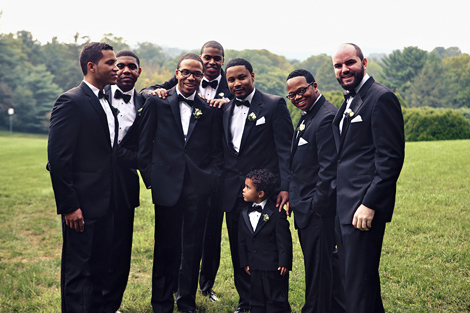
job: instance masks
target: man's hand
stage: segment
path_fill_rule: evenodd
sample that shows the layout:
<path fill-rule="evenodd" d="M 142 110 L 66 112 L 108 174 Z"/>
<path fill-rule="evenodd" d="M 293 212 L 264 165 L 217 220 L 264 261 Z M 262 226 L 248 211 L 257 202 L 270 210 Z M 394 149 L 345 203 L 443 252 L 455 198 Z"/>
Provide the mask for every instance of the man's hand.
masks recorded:
<path fill-rule="evenodd" d="M 78 232 L 83 232 L 84 230 L 84 224 L 85 224 L 81 209 L 80 208 L 76 210 L 65 214 L 66 225 L 71 228 Z"/>
<path fill-rule="evenodd" d="M 225 104 L 229 102 L 229 100 L 224 98 L 225 99 L 208 99 L 207 102 L 210 105 L 208 106 L 219 108 L 219 109 Z"/>
<path fill-rule="evenodd" d="M 248 275 L 252 275 L 251 274 L 249 270 L 249 266 L 247 266 L 246 265 L 245 270 Z"/>
<path fill-rule="evenodd" d="M 353 217 L 352 225 L 356 228 L 362 231 L 368 231 L 371 227 L 372 221 L 374 217 L 375 211 L 375 210 L 369 208 L 362 204 L 361 204 L 356 211 Z"/>
<path fill-rule="evenodd" d="M 151 91 L 151 94 L 155 96 L 156 94 L 159 98 L 163 99 L 166 99 L 168 93 L 166 89 L 162 88 L 158 88 L 158 89 Z"/>
<path fill-rule="evenodd" d="M 278 270 L 280 270 L 280 275 L 282 275 L 282 276 L 288 273 L 288 269 L 285 267 L 278 267 Z"/>
<path fill-rule="evenodd" d="M 286 206 L 286 213 L 289 217 L 290 215 L 290 210 L 289 195 L 288 191 L 280 191 L 277 197 L 276 203 L 276 207 L 280 208 L 279 209 L 279 211 L 280 213 L 285 204 Z"/>

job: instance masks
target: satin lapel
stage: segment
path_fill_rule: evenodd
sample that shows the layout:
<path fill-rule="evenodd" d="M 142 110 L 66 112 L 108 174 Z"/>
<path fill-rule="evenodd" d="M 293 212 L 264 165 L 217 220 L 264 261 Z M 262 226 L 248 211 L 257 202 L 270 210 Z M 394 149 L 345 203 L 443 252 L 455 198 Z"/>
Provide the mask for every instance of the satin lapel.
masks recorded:
<path fill-rule="evenodd" d="M 253 227 L 252 227 L 250 219 L 248 215 L 248 210 L 243 210 L 242 212 L 242 216 L 246 224 L 248 229 L 249 229 L 251 234 L 254 234 Z"/>
<path fill-rule="evenodd" d="M 245 123 L 240 146 L 240 152 L 241 152 L 253 127 L 255 127 L 258 120 L 262 117 L 260 113 L 262 105 L 260 97 L 262 97 L 261 96 L 258 91 L 256 91 L 251 103 L 250 106 Z M 256 118 L 255 120 L 251 121 L 248 118 L 252 112 L 253 113 L 255 114 Z"/>
<path fill-rule="evenodd" d="M 143 97 L 135 90 L 134 91 L 134 98 L 133 96 L 134 102 L 134 106 L 137 114 L 136 118 L 139 114 L 139 110 L 143 107 L 144 101 Z"/>
<path fill-rule="evenodd" d="M 105 131 L 106 137 L 109 143 L 109 147 L 110 145 L 111 147 L 110 136 L 106 114 L 99 100 L 90 88 L 83 82 L 82 82 L 80 86 L 80 87 L 84 93 L 88 98 L 90 104 L 96 112 L 97 114 L 104 131 Z M 116 122 L 116 117 L 115 120 Z"/>
<path fill-rule="evenodd" d="M 223 125 L 225 137 L 226 142 L 228 147 L 233 147 L 232 142 L 231 144 L 232 139 L 231 132 L 231 121 L 234 108 L 235 104 L 235 100 L 231 100 L 227 105 L 223 113 Z"/>
<path fill-rule="evenodd" d="M 335 141 L 337 152 L 340 150 L 342 141 L 342 136 L 340 135 L 339 126 L 341 120 L 344 114 L 345 108 L 346 110 L 347 103 L 348 102 L 344 101 L 343 102 L 333 121 L 333 126 L 334 130 L 333 133 Z"/>
<path fill-rule="evenodd" d="M 257 225 L 256 229 L 254 233 L 255 235 L 269 222 L 269 218 L 271 217 L 273 213 L 273 211 L 265 206 L 265 207 L 263 210 Z M 265 222 L 265 215 L 266 215 L 269 217 Z"/>
<path fill-rule="evenodd" d="M 177 125 L 178 130 L 181 136 L 184 138 L 183 128 L 182 127 L 180 111 L 178 97 L 177 98 L 177 93 L 173 88 L 173 94 L 169 95 L 166 99 L 168 102 L 170 107 L 173 114 L 173 116 Z"/>
<path fill-rule="evenodd" d="M 189 140 L 194 129 L 197 125 L 198 121 L 199 120 L 195 118 L 194 113 L 197 110 L 195 109 L 199 109 L 203 114 L 199 117 L 201 118 L 204 118 L 204 114 L 205 112 L 203 108 L 204 104 L 200 99 L 201 98 L 197 95 L 196 94 L 194 101 L 193 109 L 190 120 L 188 131 L 185 143 L 186 146 L 186 144 Z"/>

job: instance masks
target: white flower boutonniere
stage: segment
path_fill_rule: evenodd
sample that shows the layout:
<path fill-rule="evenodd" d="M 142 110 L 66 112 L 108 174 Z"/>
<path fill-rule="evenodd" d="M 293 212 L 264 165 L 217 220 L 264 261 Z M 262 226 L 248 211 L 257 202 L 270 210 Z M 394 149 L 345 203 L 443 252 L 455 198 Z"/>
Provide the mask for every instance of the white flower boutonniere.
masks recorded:
<path fill-rule="evenodd" d="M 263 214 L 263 221 L 265 222 L 269 221 L 269 215 L 267 214 Z"/>
<path fill-rule="evenodd" d="M 198 108 L 196 108 L 193 113 L 194 118 L 197 120 L 201 118 L 203 114 L 201 110 Z"/>
<path fill-rule="evenodd" d="M 223 92 L 219 93 L 218 96 L 222 99 L 223 99 L 225 95 L 224 94 Z"/>
<path fill-rule="evenodd" d="M 139 108 L 137 112 L 138 116 L 141 116 L 142 112 L 142 109 L 144 108 L 140 108 L 140 110 Z"/>
<path fill-rule="evenodd" d="M 349 108 L 344 112 L 344 116 L 349 118 L 353 116 L 354 114 L 354 112 Z"/>
<path fill-rule="evenodd" d="M 303 121 L 299 127 L 299 132 L 301 132 L 305 130 L 305 125 Z"/>
<path fill-rule="evenodd" d="M 250 121 L 254 121 L 256 118 L 256 116 L 254 112 L 250 113 L 248 116 L 248 120 Z"/>

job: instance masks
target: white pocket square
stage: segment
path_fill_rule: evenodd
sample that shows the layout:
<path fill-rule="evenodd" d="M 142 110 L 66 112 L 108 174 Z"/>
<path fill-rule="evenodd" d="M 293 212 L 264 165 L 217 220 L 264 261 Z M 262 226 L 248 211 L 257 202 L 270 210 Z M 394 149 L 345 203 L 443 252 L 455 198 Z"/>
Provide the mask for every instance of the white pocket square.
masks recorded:
<path fill-rule="evenodd" d="M 265 123 L 265 118 L 264 116 L 260 118 L 256 121 L 256 126 L 261 125 Z"/>
<path fill-rule="evenodd" d="M 299 140 L 298 145 L 299 146 L 304 145 L 308 143 L 305 139 L 301 137 Z"/>
<path fill-rule="evenodd" d="M 358 115 L 350 121 L 352 122 L 350 123 L 362 122 L 362 119 L 360 115 Z"/>

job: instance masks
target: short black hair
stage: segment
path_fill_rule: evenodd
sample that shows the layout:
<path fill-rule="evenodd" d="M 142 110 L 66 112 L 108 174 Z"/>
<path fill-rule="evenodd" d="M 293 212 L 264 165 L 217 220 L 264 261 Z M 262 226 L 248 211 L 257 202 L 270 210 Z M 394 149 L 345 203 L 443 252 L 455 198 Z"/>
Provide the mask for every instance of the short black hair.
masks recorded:
<path fill-rule="evenodd" d="M 267 169 L 256 169 L 249 172 L 245 177 L 250 179 L 256 188 L 257 191 L 264 191 L 267 198 L 271 196 L 275 191 L 278 186 L 278 178 L 272 172 Z"/>
<path fill-rule="evenodd" d="M 225 70 L 227 71 L 228 68 L 235 66 L 245 66 L 246 68 L 250 73 L 250 74 L 253 73 L 253 68 L 250 62 L 245 59 L 241 58 L 234 58 L 236 59 L 232 59 L 226 66 Z"/>
<path fill-rule="evenodd" d="M 199 55 L 195 54 L 197 53 L 193 53 L 189 52 L 191 53 L 187 53 L 183 55 L 182 55 L 178 61 L 177 65 L 177 69 L 179 69 L 182 61 L 187 60 L 185 59 L 190 59 L 195 60 L 200 62 L 204 70 L 204 65 L 202 60 Z"/>
<path fill-rule="evenodd" d="M 83 75 L 87 75 L 87 66 L 88 62 L 91 62 L 97 65 L 103 56 L 102 50 L 113 50 L 112 46 L 106 43 L 102 42 L 93 42 L 84 46 L 82 50 L 80 55 L 79 60 Z"/>
<path fill-rule="evenodd" d="M 213 40 L 205 43 L 202 47 L 200 53 L 202 56 L 204 48 L 214 48 L 220 50 L 222 53 L 223 58 L 224 56 L 224 49 L 222 45 L 218 42 Z"/>
<path fill-rule="evenodd" d="M 138 56 L 132 51 L 128 50 L 122 50 L 118 52 L 117 51 L 116 57 L 127 56 L 135 58 L 137 62 L 137 64 L 140 68 L 140 60 Z"/>
<path fill-rule="evenodd" d="M 345 44 L 350 45 L 354 47 L 356 51 L 357 56 L 359 57 L 362 62 L 364 58 L 364 57 L 363 53 L 360 47 L 353 43 L 347 43 Z"/>
<path fill-rule="evenodd" d="M 304 69 L 296 69 L 289 74 L 286 80 L 287 81 L 292 78 L 302 76 L 306 79 L 307 83 L 314 83 L 315 81 L 314 76 L 308 71 Z"/>

